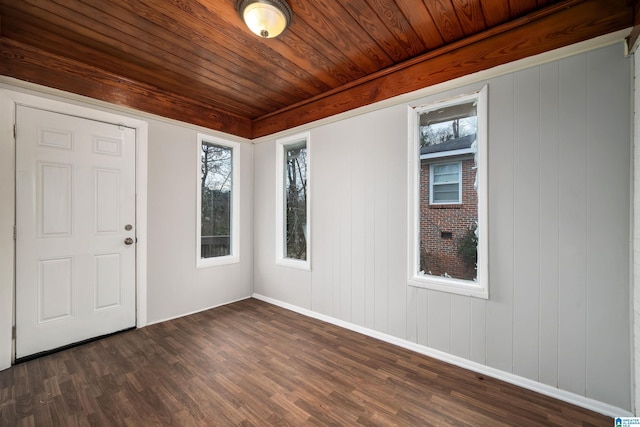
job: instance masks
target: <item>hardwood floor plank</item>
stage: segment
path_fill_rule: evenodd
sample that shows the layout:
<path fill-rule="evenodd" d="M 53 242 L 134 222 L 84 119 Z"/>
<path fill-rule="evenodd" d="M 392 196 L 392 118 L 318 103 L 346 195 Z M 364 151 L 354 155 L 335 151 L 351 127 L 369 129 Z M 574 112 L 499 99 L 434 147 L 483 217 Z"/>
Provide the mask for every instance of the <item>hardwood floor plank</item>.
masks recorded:
<path fill-rule="evenodd" d="M 365 336 L 253 299 L 249 299 L 182 318 L 119 334 L 16 365 L 0 373 L 0 426 L 139 426 L 156 425 L 195 426 L 297 426 L 301 425 L 428 426 L 510 426 L 610 426 L 612 421 L 607 417 Z"/>

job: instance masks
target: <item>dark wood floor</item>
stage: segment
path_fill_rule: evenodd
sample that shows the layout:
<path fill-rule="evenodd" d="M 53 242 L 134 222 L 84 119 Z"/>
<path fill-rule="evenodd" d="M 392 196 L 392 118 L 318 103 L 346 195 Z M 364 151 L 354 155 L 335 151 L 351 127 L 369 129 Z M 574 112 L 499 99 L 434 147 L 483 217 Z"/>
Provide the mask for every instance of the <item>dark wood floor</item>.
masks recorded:
<path fill-rule="evenodd" d="M 530 426 L 613 425 L 610 418 L 462 369 L 432 359 L 392 345 L 255 300 L 250 299 L 186 317 L 123 333 L 17 365 L 0 373 L 0 426 L 125 426 L 302 425 L 379 425 Z"/>

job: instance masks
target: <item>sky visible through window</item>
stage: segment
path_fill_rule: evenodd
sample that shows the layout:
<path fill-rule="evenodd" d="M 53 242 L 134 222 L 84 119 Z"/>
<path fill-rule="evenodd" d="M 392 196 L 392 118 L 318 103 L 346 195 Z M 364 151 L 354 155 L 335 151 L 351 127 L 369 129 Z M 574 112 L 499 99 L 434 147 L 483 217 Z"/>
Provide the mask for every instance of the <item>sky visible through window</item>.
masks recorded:
<path fill-rule="evenodd" d="M 475 102 L 438 109 L 426 112 L 420 115 L 420 129 L 421 147 L 436 145 L 454 139 L 465 136 L 476 134 L 477 130 L 477 119 Z"/>

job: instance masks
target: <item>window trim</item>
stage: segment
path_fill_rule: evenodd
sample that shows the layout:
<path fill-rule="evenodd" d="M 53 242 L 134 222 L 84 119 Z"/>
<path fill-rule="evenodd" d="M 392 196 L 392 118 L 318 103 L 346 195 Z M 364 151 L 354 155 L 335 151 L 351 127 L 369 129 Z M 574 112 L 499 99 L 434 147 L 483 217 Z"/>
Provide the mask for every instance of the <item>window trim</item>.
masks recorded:
<path fill-rule="evenodd" d="M 304 132 L 276 140 L 276 201 L 275 230 L 276 258 L 275 263 L 278 265 L 299 269 L 307 271 L 311 271 L 311 237 L 312 233 L 311 220 L 311 203 L 312 197 L 311 184 L 312 180 L 311 175 L 311 141 L 310 132 Z M 289 146 L 297 144 L 303 141 L 306 143 L 307 159 L 306 169 L 307 185 L 306 192 L 307 196 L 306 207 L 306 260 L 301 260 L 285 257 L 285 234 L 284 221 L 285 217 L 284 176 L 284 157 L 285 149 Z"/>
<path fill-rule="evenodd" d="M 240 143 L 234 142 L 198 132 L 197 137 L 196 163 L 197 165 L 196 172 L 196 266 L 198 268 L 203 268 L 238 263 L 240 260 L 240 191 L 241 187 L 240 176 Z M 230 242 L 231 246 L 229 255 L 206 258 L 201 258 L 201 228 L 202 224 L 201 213 L 202 202 L 201 197 L 201 170 L 202 160 L 201 155 L 203 143 L 209 143 L 229 148 L 232 150 L 232 170 L 231 237 Z"/>
<path fill-rule="evenodd" d="M 462 173 L 462 160 L 453 161 L 444 161 L 432 163 L 428 163 L 429 167 L 429 205 L 462 205 L 462 180 L 463 182 Z M 434 179 L 434 166 L 444 165 L 448 165 L 450 164 L 456 164 L 458 167 L 458 181 L 456 182 L 458 185 L 458 200 L 456 201 L 434 202 L 433 197 L 434 193 L 433 189 L 435 185 L 444 185 L 442 184 L 435 184 Z M 451 184 L 450 182 L 445 184 Z"/>
<path fill-rule="evenodd" d="M 408 252 L 408 271 L 408 285 L 410 286 L 485 299 L 489 299 L 488 284 L 488 156 L 487 142 L 488 108 L 488 88 L 486 85 L 478 91 L 456 97 L 414 106 L 408 106 L 408 180 Z M 420 148 L 418 130 L 419 114 L 432 110 L 468 102 L 477 98 L 478 190 L 478 246 L 477 277 L 474 281 L 419 274 L 420 258 Z"/>

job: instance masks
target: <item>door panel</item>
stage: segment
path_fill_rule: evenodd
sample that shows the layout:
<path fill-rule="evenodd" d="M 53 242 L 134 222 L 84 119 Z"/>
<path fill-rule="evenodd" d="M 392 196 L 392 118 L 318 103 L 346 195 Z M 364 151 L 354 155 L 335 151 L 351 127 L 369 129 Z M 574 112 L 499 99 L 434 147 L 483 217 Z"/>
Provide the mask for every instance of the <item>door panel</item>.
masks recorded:
<path fill-rule="evenodd" d="M 135 326 L 135 244 L 126 244 L 124 239 L 131 238 L 135 243 L 135 130 L 115 125 L 17 105 L 16 193 L 16 358 L 22 357 Z"/>
<path fill-rule="evenodd" d="M 47 259 L 41 259 L 38 263 L 38 293 L 37 298 L 39 318 L 37 323 L 43 323 L 72 316 L 72 258 Z"/>
<path fill-rule="evenodd" d="M 102 309 L 117 306 L 121 304 L 120 291 L 122 285 L 120 272 L 121 260 L 119 253 L 96 255 L 94 259 L 95 263 L 94 267 L 95 269 L 95 309 Z"/>
<path fill-rule="evenodd" d="M 51 236 L 71 236 L 71 204 L 72 200 L 71 196 L 72 186 L 72 166 L 67 164 L 50 164 L 38 162 L 36 171 L 38 179 L 36 192 L 38 205 L 37 205 L 40 228 L 40 237 Z"/>

